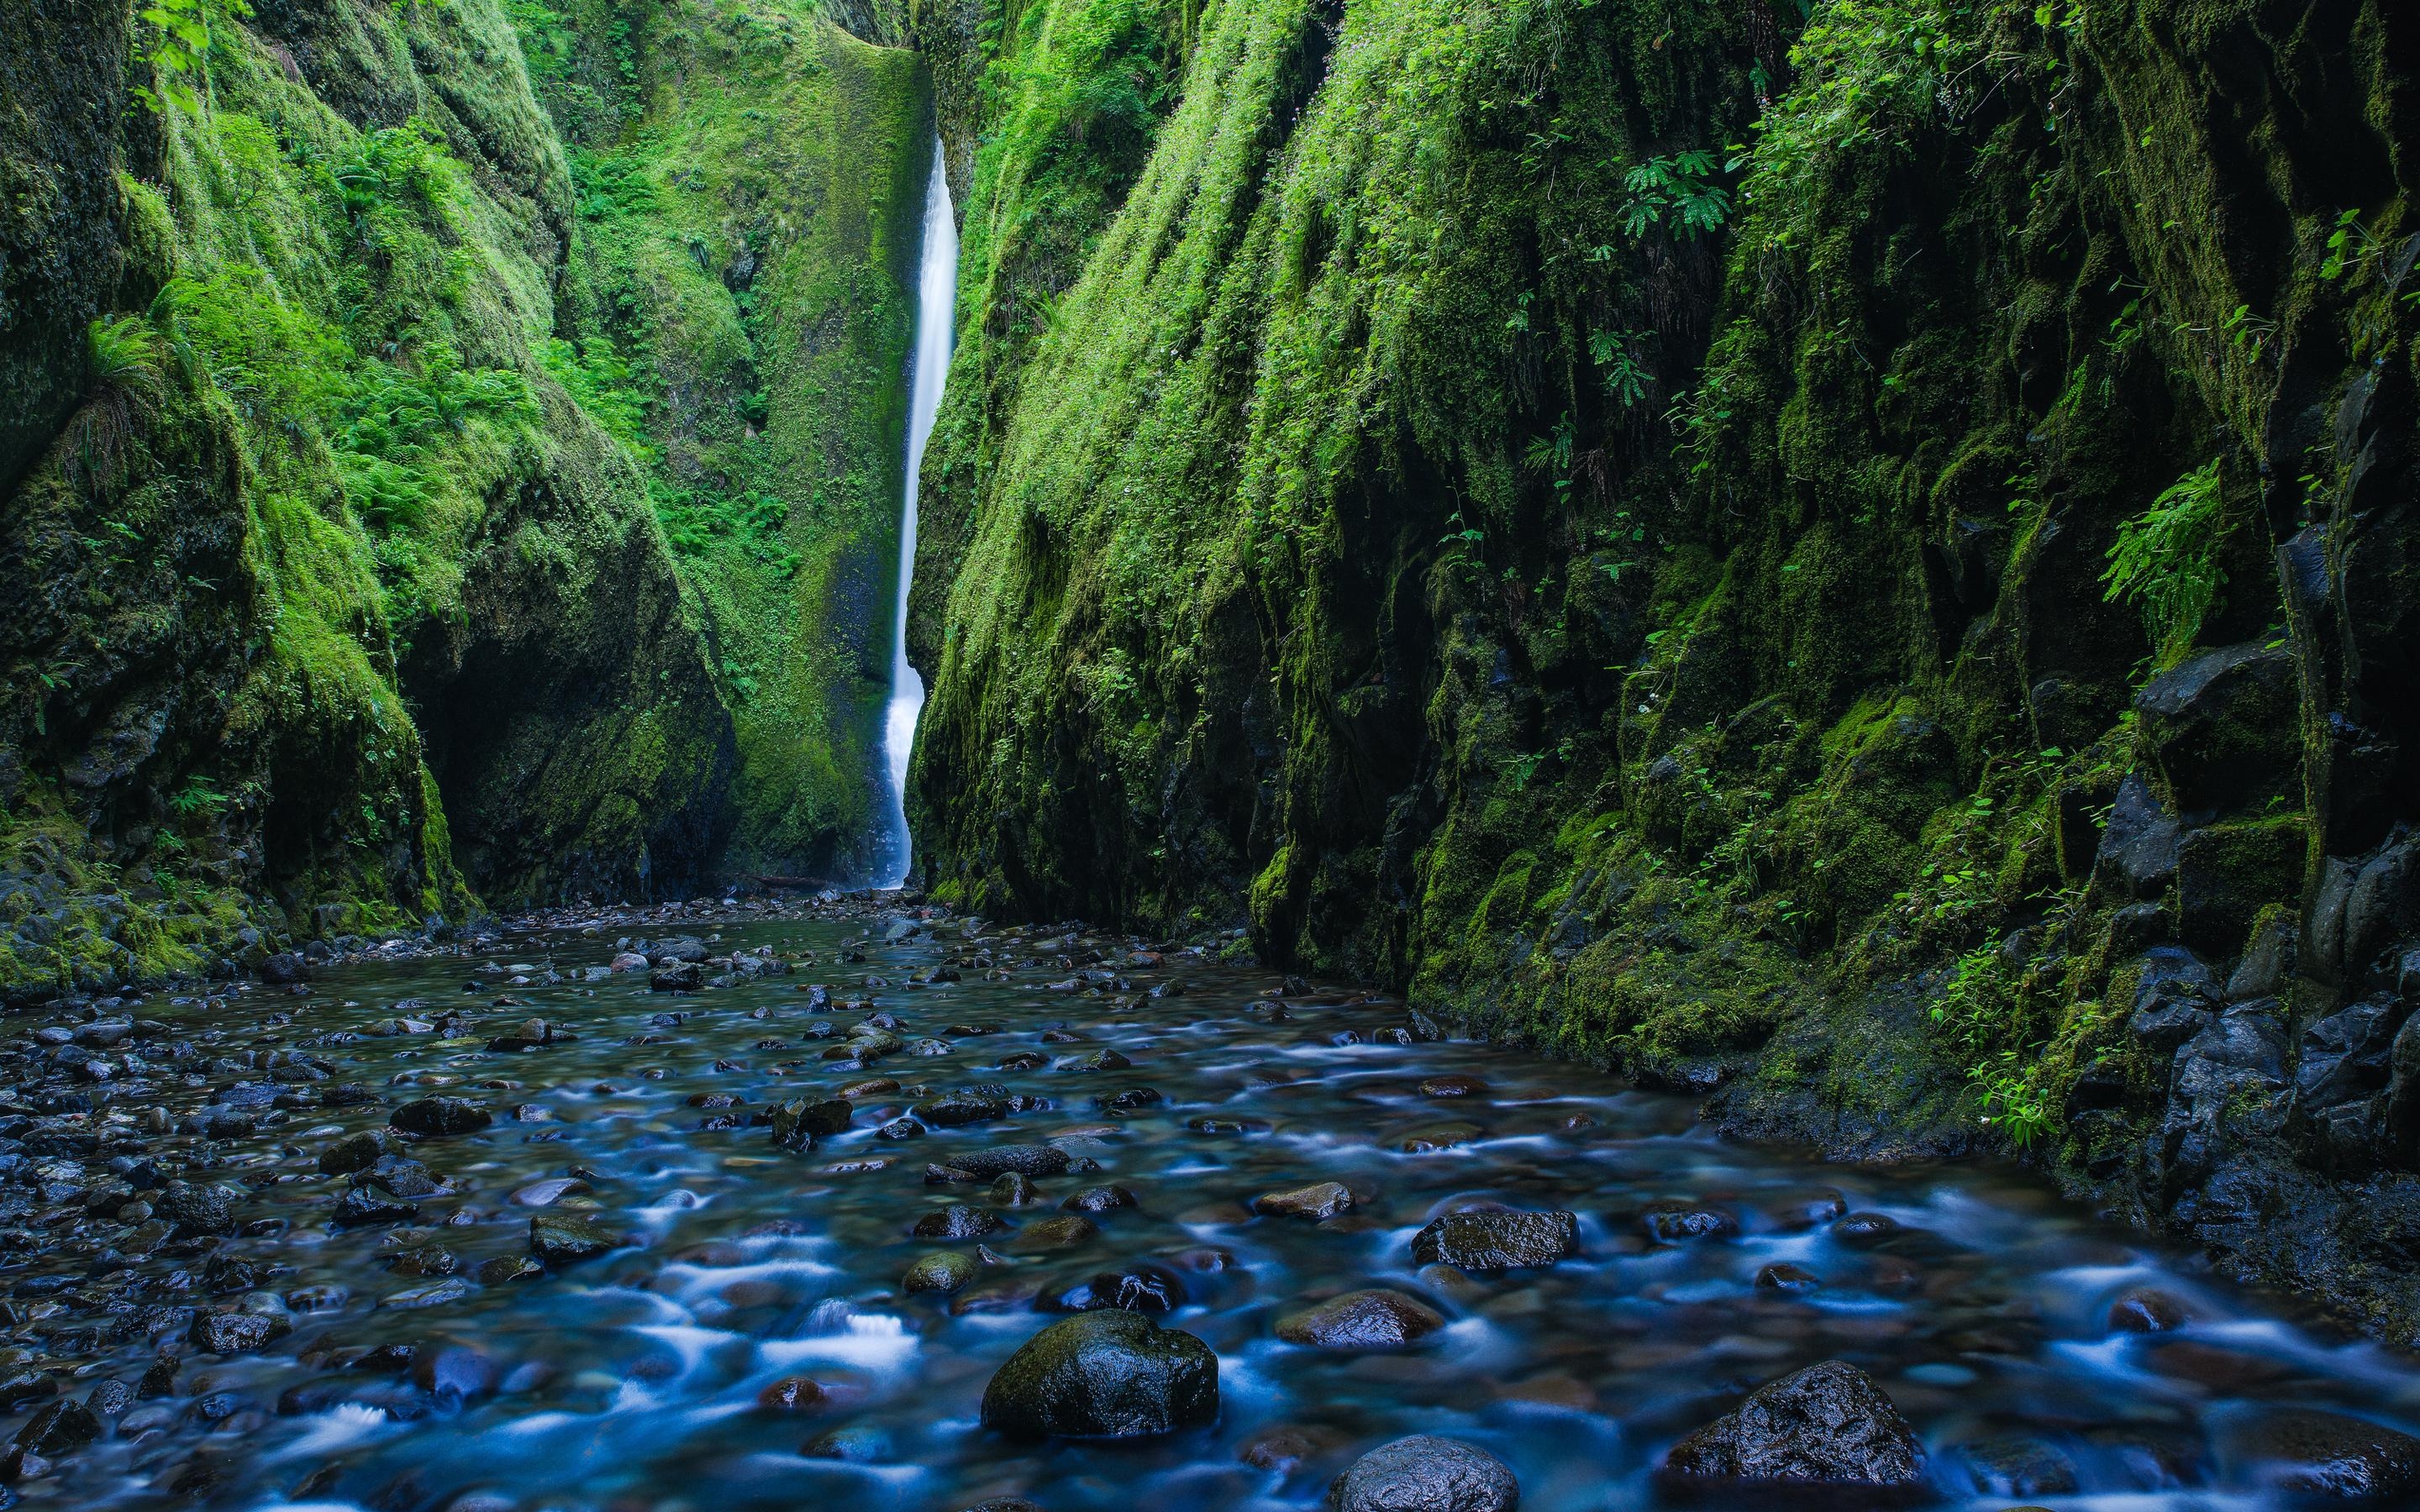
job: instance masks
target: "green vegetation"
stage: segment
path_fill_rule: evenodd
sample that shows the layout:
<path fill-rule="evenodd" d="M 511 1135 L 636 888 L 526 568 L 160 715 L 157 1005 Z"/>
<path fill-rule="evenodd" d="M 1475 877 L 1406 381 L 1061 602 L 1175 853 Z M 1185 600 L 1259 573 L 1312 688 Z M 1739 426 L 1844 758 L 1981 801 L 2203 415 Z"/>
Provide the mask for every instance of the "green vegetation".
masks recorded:
<path fill-rule="evenodd" d="M 2109 564 L 2102 576 L 2108 601 L 2136 603 L 2155 646 L 2171 653 L 2192 646 L 2226 579 L 2219 557 L 2227 527 L 2218 461 L 2214 459 L 2165 489 L 2143 515 L 2121 521 L 2107 555 Z"/>

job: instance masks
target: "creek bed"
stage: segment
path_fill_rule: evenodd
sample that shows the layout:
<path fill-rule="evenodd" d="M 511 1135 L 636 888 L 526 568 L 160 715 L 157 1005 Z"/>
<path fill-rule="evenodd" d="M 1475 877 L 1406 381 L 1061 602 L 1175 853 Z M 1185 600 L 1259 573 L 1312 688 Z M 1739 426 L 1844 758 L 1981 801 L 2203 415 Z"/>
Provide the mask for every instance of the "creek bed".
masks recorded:
<path fill-rule="evenodd" d="M 1021 1496 L 1051 1511 L 1312 1507 L 1357 1456 L 1410 1433 L 1450 1436 L 1510 1465 L 1528 1509 L 1648 1508 L 1675 1501 L 1655 1472 L 1673 1444 L 1766 1382 L 1827 1359 L 1855 1364 L 1885 1393 L 1923 1443 L 1922 1494 L 1948 1506 L 2253 1507 L 2321 1476 L 2275 1425 L 2335 1424 L 2319 1452 L 2386 1473 L 2420 1407 L 2411 1359 L 2292 1319 L 2282 1304 L 2211 1281 L 2187 1256 L 2099 1223 L 2024 1172 L 1979 1163 L 1847 1167 L 1716 1140 L 1687 1103 L 1571 1065 L 1475 1043 L 1419 1040 L 1401 1003 L 1301 984 L 1124 939 L 1038 930 L 966 936 L 947 918 L 897 939 L 899 915 L 612 915 L 440 954 L 331 966 L 308 987 L 19 1019 L 13 1134 L 1 1252 L 14 1351 L 0 1374 L 8 1436 L 49 1435 L 6 1462 L 26 1507 L 299 1506 L 406 1512 L 743 1512 L 747 1509 L 951 1509 Z M 1025 1341 L 1072 1311 L 1121 1302 L 1203 1341 L 1218 1362 L 1215 1422 L 1125 1442 L 1024 1440 L 983 1425 L 985 1383 Z M 1489 1272 L 1418 1261 L 1415 1240 L 1448 1213 L 1504 1210 L 1575 1214 L 1575 1252 L 1553 1264 Z M 600 974 L 617 941 L 699 936 L 705 991 L 653 991 L 647 969 Z M 927 1168 L 1010 1144 L 1059 1151 L 1067 1173 L 965 1182 Z M 848 1128 L 785 1149 L 764 1121 L 778 1104 L 828 1104 L 845 1088 Z M 427 1101 L 458 1098 L 489 1120 L 469 1132 L 362 1139 L 396 1118 L 428 1132 L 473 1121 Z M 1758 1489 L 1713 1487 L 1687 1505 L 1771 1506 Z"/>

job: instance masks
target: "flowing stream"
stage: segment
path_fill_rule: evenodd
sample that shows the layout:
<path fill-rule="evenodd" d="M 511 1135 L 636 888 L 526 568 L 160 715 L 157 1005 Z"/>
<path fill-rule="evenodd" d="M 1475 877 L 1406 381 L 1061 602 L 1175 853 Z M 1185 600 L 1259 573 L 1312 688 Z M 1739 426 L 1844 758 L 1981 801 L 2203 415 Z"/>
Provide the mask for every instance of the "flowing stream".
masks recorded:
<path fill-rule="evenodd" d="M 923 219 L 914 349 L 908 376 L 910 400 L 904 480 L 891 687 L 885 724 L 887 830 L 876 869 L 876 887 L 895 887 L 905 884 L 910 867 L 912 843 L 905 812 L 905 791 L 917 722 L 924 698 L 923 680 L 909 661 L 907 646 L 908 601 L 916 551 L 918 486 L 922 458 L 942 398 L 952 347 L 958 239 L 943 164 L 941 142 L 935 135 Z"/>
<path fill-rule="evenodd" d="M 1916 1428 L 1939 1505 L 2178 1512 L 2276 1507 L 2277 1426 L 2326 1412 L 2338 1438 L 2420 1422 L 2413 1362 L 2212 1278 L 2187 1254 L 2099 1222 L 2025 1172 L 1982 1164 L 1843 1166 L 1714 1138 L 1685 1100 L 1483 1042 L 1427 1041 L 1398 1001 L 1293 983 L 1205 954 L 1066 928 L 989 931 L 846 903 L 799 916 L 670 908 L 584 916 L 441 955 L 341 964 L 305 989 L 119 1003 L 11 1042 L 0 1275 L 13 1335 L 0 1382 L 11 1439 L 85 1401 L 93 1414 L 16 1473 L 26 1508 L 289 1507 L 367 1512 L 946 1512 L 1013 1495 L 1054 1512 L 1310 1510 L 1356 1455 L 1405 1433 L 1444 1433 L 1498 1455 L 1517 1473 L 1527 1512 L 1605 1512 L 1668 1504 L 1652 1473 L 1669 1447 L 1761 1382 L 1834 1357 L 1866 1369 Z M 1020 1442 L 981 1426 L 985 1382 L 1039 1329 L 1115 1294 L 1216 1351 L 1219 1407 L 1211 1425 L 1127 1443 Z M 1413 1236 L 1441 1214 L 1493 1205 L 1576 1213 L 1577 1251 L 1555 1265 L 1493 1273 L 1416 1262 Z M 1375 1287 L 1411 1298 L 1435 1331 L 1388 1349 L 1297 1343 L 1286 1320 L 1337 1293 Z M 928 1165 L 1009 1144 L 1050 1147 L 1074 1165 L 1022 1192 L 929 1180 Z M 432 1096 L 476 1111 L 349 1175 L 341 1155 Z M 784 1149 L 763 1120 L 775 1104 L 849 1093 L 847 1128 Z M 1015 1108 L 960 1126 L 896 1121 L 924 1096 L 978 1083 Z M 1256 1211 L 1260 1194 L 1341 1182 L 1352 1205 L 1322 1220 Z M 531 1259 L 535 1221 L 585 1225 L 613 1247 L 588 1259 Z M 651 990 L 650 972 L 605 965 L 634 946 L 664 962 L 704 953 L 698 991 Z M 906 1279 L 918 1261 L 956 1266 L 954 1288 L 915 1290 Z M 80 1057 L 113 1069 L 61 1084 L 37 1069 Z M 918 1237 L 956 1205 L 980 1236 Z M 1778 1504 L 1747 1493 L 1689 1504 L 1740 1509 Z"/>

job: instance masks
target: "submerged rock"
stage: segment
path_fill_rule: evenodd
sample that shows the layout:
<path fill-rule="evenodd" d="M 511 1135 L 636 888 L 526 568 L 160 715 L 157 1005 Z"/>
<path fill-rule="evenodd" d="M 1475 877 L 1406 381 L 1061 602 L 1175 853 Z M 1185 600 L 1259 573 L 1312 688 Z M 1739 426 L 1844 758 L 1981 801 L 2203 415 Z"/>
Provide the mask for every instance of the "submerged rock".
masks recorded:
<path fill-rule="evenodd" d="M 951 1154 L 945 1168 L 961 1173 L 965 1179 L 985 1180 L 1012 1172 L 1031 1177 L 1062 1175 L 1069 1170 L 1072 1159 L 1063 1151 L 1048 1145 L 1009 1145 Z"/>
<path fill-rule="evenodd" d="M 902 1277 L 902 1288 L 910 1293 L 930 1292 L 954 1293 L 968 1284 L 978 1273 L 979 1268 L 974 1258 L 960 1253 L 944 1251 L 925 1256 L 910 1265 Z"/>
<path fill-rule="evenodd" d="M 1362 1456 L 1330 1485 L 1327 1500 L 1334 1512 L 1514 1512 L 1519 1503 L 1518 1482 L 1509 1468 L 1492 1455 L 1458 1441 L 1429 1435 L 1415 1435 L 1388 1443 Z"/>
<path fill-rule="evenodd" d="M 2263 1415 L 2240 1433 L 2232 1448 L 2250 1462 L 2255 1479 L 2290 1493 L 2366 1500 L 2420 1496 L 2420 1439 L 2359 1418 L 2316 1411 L 2287 1411 Z"/>
<path fill-rule="evenodd" d="M 1577 1252 L 1577 1219 L 1572 1212 L 1559 1211 L 1474 1211 L 1447 1214 L 1422 1228 L 1413 1241 L 1413 1258 L 1419 1265 L 1441 1263 L 1467 1271 L 1491 1271 L 1551 1265 Z"/>
<path fill-rule="evenodd" d="M 1281 1319 L 1275 1324 L 1278 1336 L 1287 1342 L 1338 1350 L 1370 1350 L 1398 1349 L 1414 1344 L 1444 1326 L 1444 1316 L 1417 1298 L 1392 1289 L 1375 1288 L 1349 1292 Z"/>
<path fill-rule="evenodd" d="M 1684 1438 L 1668 1456 L 1662 1473 L 1682 1478 L 1898 1488 L 1914 1486 L 1921 1477 L 1922 1452 L 1913 1431 L 1886 1395 L 1862 1371 L 1841 1361 L 1826 1361 L 1759 1387 L 1738 1409 Z"/>
<path fill-rule="evenodd" d="M 1048 1326 L 1020 1348 L 993 1376 L 983 1397 L 983 1425 L 1017 1437 L 1127 1438 L 1160 1434 L 1213 1423 L 1218 1415 L 1218 1363 L 1208 1347 L 1187 1332 L 1162 1328 L 1138 1313 L 1114 1309 L 1087 1312 Z"/>

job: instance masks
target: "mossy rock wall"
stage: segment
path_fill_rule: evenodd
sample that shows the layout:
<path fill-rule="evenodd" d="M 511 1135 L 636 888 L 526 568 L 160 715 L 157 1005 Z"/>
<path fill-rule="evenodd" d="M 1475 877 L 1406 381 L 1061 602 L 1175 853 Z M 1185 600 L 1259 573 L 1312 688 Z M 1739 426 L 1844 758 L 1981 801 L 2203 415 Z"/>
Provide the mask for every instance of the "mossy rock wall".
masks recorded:
<path fill-rule="evenodd" d="M 913 795 L 935 894 L 986 912 L 1109 917 L 1183 932 L 1248 919 L 1261 955 L 1405 987 L 1421 1011 L 1705 1091 L 1728 1127 L 1871 1153 L 2016 1147 L 2122 1208 L 2201 1235 L 2244 1273 L 2312 1287 L 2380 1327 L 2420 1329 L 2410 1263 L 2420 1088 L 2330 1071 L 2351 1007 L 2414 1008 L 2410 833 L 2420 817 L 2413 378 L 2415 21 L 2391 4 L 2240 0 L 1822 0 L 1802 24 L 1790 6 L 1247 0 L 1193 8 L 1045 0 L 1012 9 L 942 5 L 917 21 L 968 189 L 957 363 L 926 471 L 912 645 L 931 685 Z M 2168 983 L 2202 1014 L 2254 1013 L 2288 1052 L 2213 1112 L 2180 1092 L 2199 1051 L 2134 1033 L 2135 995 Z M 2213 655 L 2233 669 L 2169 700 L 2186 668 Z M 2108 577 L 2126 541 L 2152 566 Z M 2298 918 L 2300 951 L 2258 943 Z"/>

